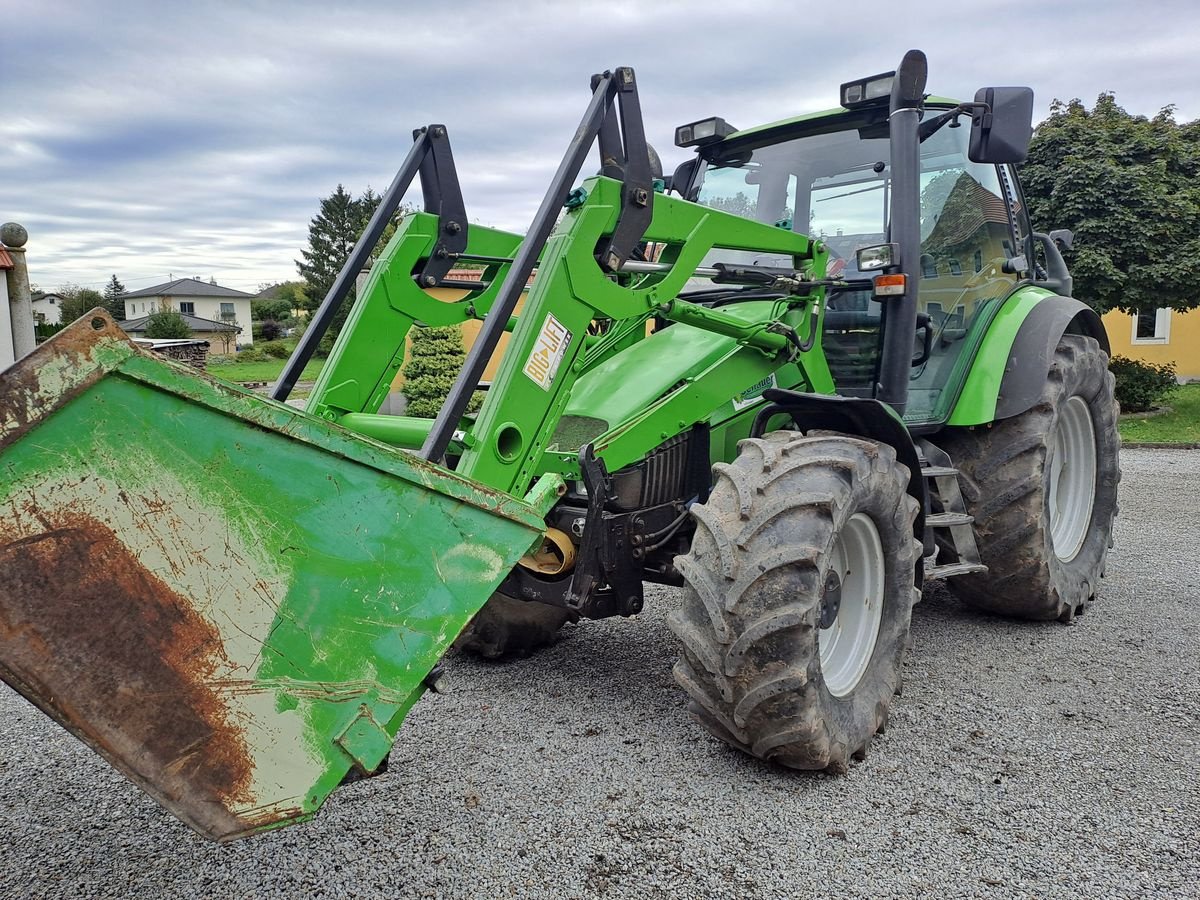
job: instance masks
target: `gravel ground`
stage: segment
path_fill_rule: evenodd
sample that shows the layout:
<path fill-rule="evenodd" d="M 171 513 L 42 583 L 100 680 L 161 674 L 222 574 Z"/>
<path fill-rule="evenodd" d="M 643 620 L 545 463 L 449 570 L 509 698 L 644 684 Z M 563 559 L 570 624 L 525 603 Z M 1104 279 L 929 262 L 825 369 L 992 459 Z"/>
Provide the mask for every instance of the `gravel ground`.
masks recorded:
<path fill-rule="evenodd" d="M 420 702 L 391 755 L 391 774 L 339 790 L 315 822 L 230 846 L 210 846 L 184 828 L 16 695 L 0 686 L 0 896 L 788 897 L 799 896 L 1127 897 L 1200 895 L 1200 570 L 1196 553 L 1200 510 L 1200 452 L 1127 451 L 1117 541 L 1098 603 L 1073 626 L 1019 624 L 973 614 L 932 589 L 915 615 L 904 693 L 870 757 L 843 777 L 788 773 L 727 750 L 690 723 L 669 673 L 674 654 L 664 618 L 675 592 L 652 596 L 640 620 L 588 623 L 536 658 L 505 666 L 452 658 L 454 693 Z"/>

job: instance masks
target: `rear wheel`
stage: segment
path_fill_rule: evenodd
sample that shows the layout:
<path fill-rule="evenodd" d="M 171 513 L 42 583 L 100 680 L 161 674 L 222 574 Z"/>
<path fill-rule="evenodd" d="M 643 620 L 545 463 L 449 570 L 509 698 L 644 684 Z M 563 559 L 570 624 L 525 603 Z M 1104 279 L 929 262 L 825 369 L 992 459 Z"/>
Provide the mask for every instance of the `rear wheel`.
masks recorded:
<path fill-rule="evenodd" d="M 1093 598 L 1105 565 L 1116 509 L 1119 477 L 1117 410 L 1107 355 L 1091 337 L 1065 335 L 1059 344 L 1039 402 L 1029 411 L 984 428 L 949 430 L 939 440 L 961 473 L 960 481 L 968 512 L 975 516 L 975 532 L 982 562 L 989 567 L 989 572 L 949 579 L 948 589 L 970 605 L 996 613 L 1030 619 L 1068 621 Z"/>
<path fill-rule="evenodd" d="M 789 432 L 743 441 L 735 463 L 713 467 L 718 480 L 707 503 L 692 508 L 698 526 L 691 550 L 676 561 L 686 583 L 682 606 L 668 620 L 682 647 L 674 676 L 690 697 L 690 712 L 713 734 L 739 749 L 793 768 L 844 771 L 852 758 L 863 756 L 874 735 L 884 727 L 892 698 L 897 688 L 915 594 L 914 575 L 920 547 L 912 531 L 918 503 L 905 492 L 909 476 L 889 446 L 842 435 L 805 436 Z"/>
<path fill-rule="evenodd" d="M 562 626 L 578 617 L 568 610 L 532 601 L 522 601 L 497 593 L 492 596 L 487 603 L 472 620 L 455 643 L 456 648 L 490 659 L 514 656 L 526 656 L 543 647 L 554 643 Z"/>

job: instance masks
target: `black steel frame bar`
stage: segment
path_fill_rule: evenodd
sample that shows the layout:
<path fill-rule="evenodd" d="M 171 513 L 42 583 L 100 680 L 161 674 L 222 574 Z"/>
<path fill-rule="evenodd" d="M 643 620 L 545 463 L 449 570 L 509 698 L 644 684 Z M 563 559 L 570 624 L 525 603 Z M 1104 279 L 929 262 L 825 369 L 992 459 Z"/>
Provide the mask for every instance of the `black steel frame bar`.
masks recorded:
<path fill-rule="evenodd" d="M 423 459 L 441 461 L 500 339 L 542 250 L 548 239 L 584 161 L 593 144 L 615 95 L 614 77 L 607 73 L 593 81 L 593 96 L 558 168 L 492 307 L 488 314 L 445 403 L 442 407 L 420 452 Z"/>
<path fill-rule="evenodd" d="M 348 296 L 358 274 L 366 265 L 373 250 L 411 183 L 418 173 L 429 149 L 429 136 L 422 130 L 418 135 L 395 177 L 384 194 L 367 226 L 318 309 L 271 391 L 270 398 L 283 402 L 289 396 L 306 364 L 310 361 L 339 309 Z"/>

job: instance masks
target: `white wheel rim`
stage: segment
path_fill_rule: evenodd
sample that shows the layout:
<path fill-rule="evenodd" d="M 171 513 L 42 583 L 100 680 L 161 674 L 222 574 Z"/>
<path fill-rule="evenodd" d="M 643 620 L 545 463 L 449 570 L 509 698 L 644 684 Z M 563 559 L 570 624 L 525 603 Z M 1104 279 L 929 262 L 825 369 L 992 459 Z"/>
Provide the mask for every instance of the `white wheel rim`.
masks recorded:
<path fill-rule="evenodd" d="M 1060 412 L 1054 433 L 1049 464 L 1047 501 L 1052 545 L 1056 556 L 1063 561 L 1070 561 L 1079 553 L 1090 525 L 1095 497 L 1096 475 L 1096 455 L 1094 427 L 1088 404 L 1081 396 L 1071 396 Z"/>
<path fill-rule="evenodd" d="M 818 631 L 818 645 L 821 670 L 826 687 L 834 696 L 841 697 L 853 691 L 862 679 L 873 655 L 880 627 L 884 597 L 884 553 L 877 528 L 867 515 L 859 513 L 852 516 L 836 539 L 831 555 L 830 572 L 839 576 L 841 587 L 841 600 L 836 617 L 829 627 Z"/>

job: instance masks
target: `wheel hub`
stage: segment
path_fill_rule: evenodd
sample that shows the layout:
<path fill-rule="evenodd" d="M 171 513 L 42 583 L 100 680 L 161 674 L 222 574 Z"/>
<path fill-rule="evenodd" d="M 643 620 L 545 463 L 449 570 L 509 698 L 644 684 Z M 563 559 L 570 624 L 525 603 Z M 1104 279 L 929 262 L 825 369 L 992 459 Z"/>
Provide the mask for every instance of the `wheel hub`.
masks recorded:
<path fill-rule="evenodd" d="M 826 577 L 825 584 L 823 589 L 819 621 L 818 625 L 820 629 L 826 629 L 832 626 L 840 610 L 842 595 L 842 584 L 840 574 L 831 568 Z"/>

